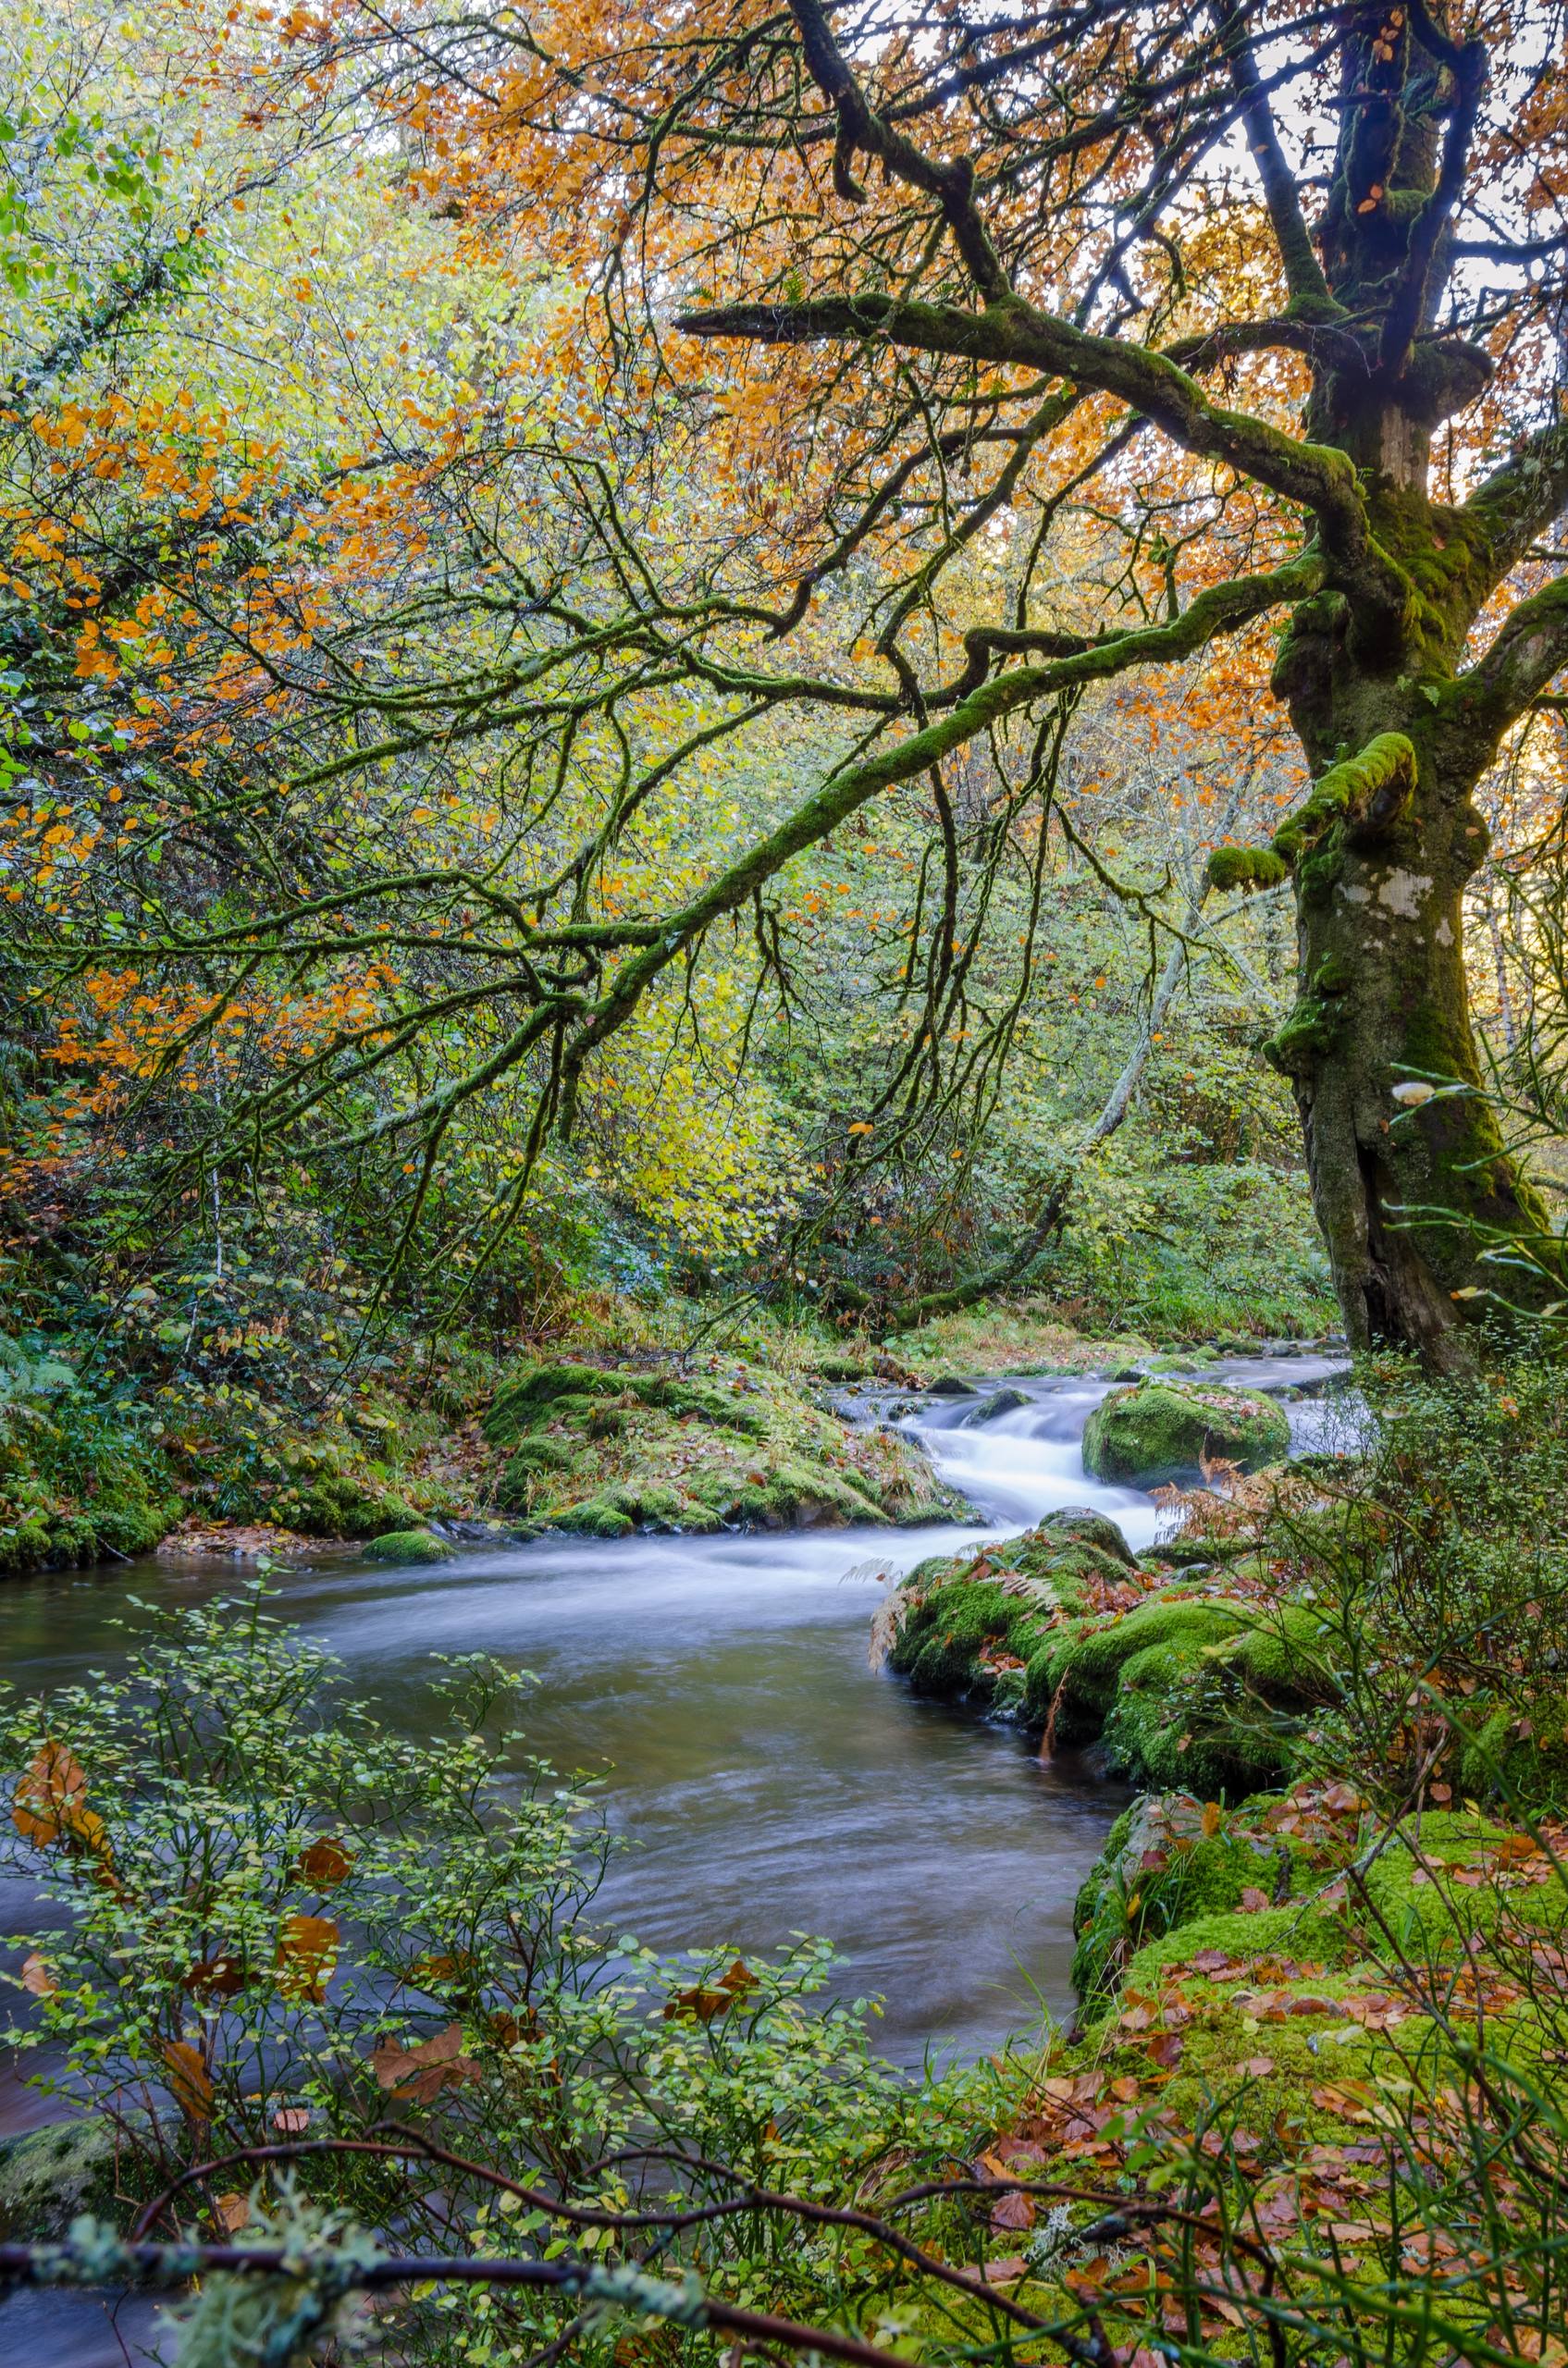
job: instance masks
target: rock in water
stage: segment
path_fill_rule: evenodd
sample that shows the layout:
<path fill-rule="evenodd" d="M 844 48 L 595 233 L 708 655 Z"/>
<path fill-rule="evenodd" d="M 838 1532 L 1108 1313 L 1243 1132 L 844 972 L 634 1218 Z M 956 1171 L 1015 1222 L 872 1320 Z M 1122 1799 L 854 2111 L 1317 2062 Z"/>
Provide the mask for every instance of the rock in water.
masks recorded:
<path fill-rule="evenodd" d="M 426 1528 L 387 1533 L 372 1540 L 364 1549 L 368 1559 L 383 1563 L 396 1565 L 433 1564 L 449 1559 L 453 1550 L 449 1543 Z"/>
<path fill-rule="evenodd" d="M 997 1389 L 982 1400 L 973 1409 L 963 1416 L 960 1427 L 969 1428 L 986 1424 L 1007 1412 L 1027 1407 L 1031 1401 L 1026 1392 L 1008 1387 Z"/>
<path fill-rule="evenodd" d="M 1290 1427 L 1284 1411 L 1266 1398 L 1202 1386 L 1150 1381 L 1111 1393 L 1092 1414 L 1083 1436 L 1084 1468 L 1102 1480 L 1144 1487 L 1198 1479 L 1204 1462 L 1224 1460 L 1250 1471 L 1284 1459 L 1290 1449 Z"/>

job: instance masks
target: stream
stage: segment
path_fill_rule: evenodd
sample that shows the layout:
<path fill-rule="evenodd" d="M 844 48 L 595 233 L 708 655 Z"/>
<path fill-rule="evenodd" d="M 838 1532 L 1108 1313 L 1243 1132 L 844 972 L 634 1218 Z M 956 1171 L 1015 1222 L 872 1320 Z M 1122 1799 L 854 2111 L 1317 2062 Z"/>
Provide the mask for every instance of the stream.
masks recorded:
<path fill-rule="evenodd" d="M 829 1935 L 843 1953 L 845 1994 L 884 1998 L 878 2046 L 896 2063 L 982 2053 L 1051 2012 L 1070 2010 L 1071 1906 L 1126 1794 L 1071 1760 L 1043 1764 L 1018 1732 L 925 1701 L 868 1667 L 868 1630 L 883 1588 L 923 1559 L 1021 1529 L 1065 1504 L 1093 1505 L 1115 1517 L 1136 1549 L 1154 1542 L 1160 1515 L 1149 1496 L 1086 1479 L 1080 1452 L 1084 1422 L 1111 1382 L 1047 1375 L 975 1383 L 976 1395 L 895 1400 L 887 1391 L 841 1400 L 856 1419 L 899 1419 L 984 1518 L 977 1524 L 598 1540 L 574 1536 L 463 1552 L 438 1567 L 391 1571 L 336 1551 L 285 1579 L 279 1609 L 344 1660 L 351 1682 L 410 1730 L 419 1727 L 431 1654 L 485 1650 L 539 1678 L 528 1721 L 530 1746 L 564 1769 L 600 1774 L 610 1823 L 631 1845 L 615 1856 L 594 1917 L 661 1950 L 713 1944 L 765 1951 L 803 1931 Z M 72 1682 L 121 1658 L 131 1598 L 196 1601 L 231 1590 L 242 1567 L 222 1560 L 158 1558 L 134 1566 L 10 1582 L 0 1587 L 0 1665 L 12 1684 L 37 1690 Z M 90 2368 L 125 2356 L 91 2298 L 16 2297 L 0 2307 L 7 2368 Z M 1296 1450 L 1325 1441 L 1335 1400 L 1317 1395 L 1343 1360 L 1298 1352 L 1207 1364 L 1204 1381 L 1287 1393 Z M 0 2138 L 58 2109 L 0 2073 Z M 27 1887 L 0 1878 L 0 1933 L 19 1930 L 30 1913 Z M 1027 1402 L 976 1424 L 982 1391 L 1017 1388 Z"/>

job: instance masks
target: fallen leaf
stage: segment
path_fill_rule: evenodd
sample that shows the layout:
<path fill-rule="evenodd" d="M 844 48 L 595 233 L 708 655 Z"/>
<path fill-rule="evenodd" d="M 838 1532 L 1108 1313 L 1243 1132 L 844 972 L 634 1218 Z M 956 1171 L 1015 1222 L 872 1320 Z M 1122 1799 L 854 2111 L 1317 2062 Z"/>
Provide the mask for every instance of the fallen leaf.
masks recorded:
<path fill-rule="evenodd" d="M 215 2201 L 215 2215 L 225 2234 L 232 2236 L 248 2224 L 251 2216 L 250 2198 L 236 2191 L 229 2191 L 217 2196 Z"/>
<path fill-rule="evenodd" d="M 43 1998 L 56 1994 L 57 1988 L 43 1956 L 36 1952 L 29 1954 L 23 1960 L 20 1971 L 20 1978 L 23 1988 L 35 1997 Z"/>
<path fill-rule="evenodd" d="M 52 1846 L 61 1840 L 66 1811 L 80 1803 L 86 1791 L 86 1774 L 67 1746 L 46 1741 L 18 1782 L 13 1797 L 12 1823 L 22 1837 L 43 1847 Z"/>
<path fill-rule="evenodd" d="M 1015 2190 L 1003 2195 L 992 2209 L 988 2224 L 994 2234 L 1031 2229 L 1035 2224 L 1036 2210 L 1033 2199 L 1028 2195 Z"/>
<path fill-rule="evenodd" d="M 698 1985 L 676 1993 L 663 2010 L 664 2019 L 672 2020 L 686 2017 L 706 2024 L 722 2016 L 758 1986 L 758 1980 L 743 1961 L 737 1957 L 713 1987 Z"/>
<path fill-rule="evenodd" d="M 161 2052 L 168 2071 L 170 2091 L 179 2109 L 187 2120 L 196 2125 L 210 2120 L 215 2092 L 211 2077 L 200 2053 L 187 2041 L 165 2042 Z"/>
<path fill-rule="evenodd" d="M 352 1859 L 339 1843 L 329 1837 L 323 1836 L 316 1839 L 302 1851 L 298 1861 L 298 1873 L 319 1890 L 326 1890 L 343 1881 L 352 1868 Z"/>
<path fill-rule="evenodd" d="M 273 2127 L 285 2136 L 299 2136 L 308 2128 L 311 2117 L 309 2108 L 304 2106 L 280 2106 L 275 2110 L 271 2117 Z"/>
<path fill-rule="evenodd" d="M 399 2103 L 430 2103 L 446 2090 L 480 2078 L 477 2065 L 463 2052 L 463 2026 L 455 2021 L 438 2034 L 416 2047 L 408 2048 L 389 2037 L 378 2041 L 372 2055 L 372 2067 L 378 2085 Z"/>
<path fill-rule="evenodd" d="M 285 1918 L 280 1930 L 276 1960 L 278 1987 L 284 1996 L 298 2004 L 321 2004 L 333 1972 L 340 1936 L 338 1925 L 333 1919 L 304 1915 L 294 1915 Z"/>
<path fill-rule="evenodd" d="M 1242 1910 L 1249 1913 L 1260 1912 L 1268 1909 L 1272 1904 L 1267 1894 L 1254 1885 L 1243 1890 L 1241 1895 L 1240 1906 Z"/>
<path fill-rule="evenodd" d="M 182 1986 L 193 1996 L 208 1998 L 224 1998 L 235 1996 L 243 1986 L 244 1975 L 241 1959 L 227 1954 L 219 1954 L 212 1958 L 199 1962 L 191 1967 L 184 1977 Z"/>

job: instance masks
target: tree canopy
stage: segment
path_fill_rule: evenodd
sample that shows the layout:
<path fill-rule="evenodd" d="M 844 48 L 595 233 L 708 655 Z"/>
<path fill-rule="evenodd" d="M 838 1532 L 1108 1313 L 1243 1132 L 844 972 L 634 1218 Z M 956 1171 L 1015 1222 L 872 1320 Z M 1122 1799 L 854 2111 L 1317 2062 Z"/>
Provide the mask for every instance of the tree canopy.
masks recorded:
<path fill-rule="evenodd" d="M 1299 1100 L 1315 1195 L 1352 1337 L 1412 1340 L 1442 1362 L 1500 1243 L 1542 1264 L 1545 1220 L 1480 1093 L 1463 965 L 1464 910 L 1498 761 L 1554 782 L 1553 684 L 1568 656 L 1559 519 L 1568 498 L 1568 430 L 1561 416 L 1564 143 L 1562 10 L 1340 6 L 750 6 L 455 8 L 340 3 L 318 10 L 157 8 L 106 58 L 91 7 L 56 37 L 13 135 L 6 629 L 33 795 L 14 819 L 14 939 L 29 969 L 143 1006 L 120 1058 L 145 1088 L 216 1061 L 230 1081 L 191 1111 L 181 1157 L 249 1143 L 399 1194 L 403 1254 L 440 1208 L 444 1163 L 478 1106 L 506 1099 L 508 1147 L 447 1227 L 499 1240 L 588 1105 L 649 1115 L 681 1036 L 719 1038 L 733 1087 L 757 1017 L 807 993 L 798 868 L 920 798 L 914 897 L 899 900 L 901 1030 L 847 1123 L 846 1166 L 896 1164 L 1006 1101 L 1038 966 L 1043 850 L 1067 844 L 1148 937 L 1148 992 L 1197 912 L 1068 794 L 1081 750 L 1152 717 L 1171 776 L 1216 731 L 1232 753 L 1206 851 L 1214 894 L 1295 887 L 1301 992 L 1271 1050 Z M 1041 1168 L 1010 1255 L 1048 1231 L 1062 1178 Z M 759 1105 L 734 1156 L 767 1159 Z"/>

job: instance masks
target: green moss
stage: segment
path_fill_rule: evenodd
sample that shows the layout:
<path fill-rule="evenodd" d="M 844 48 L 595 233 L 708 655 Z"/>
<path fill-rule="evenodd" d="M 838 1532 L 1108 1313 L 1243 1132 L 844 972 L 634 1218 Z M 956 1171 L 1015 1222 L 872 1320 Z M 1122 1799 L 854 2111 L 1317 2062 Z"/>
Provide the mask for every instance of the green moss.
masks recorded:
<path fill-rule="evenodd" d="M 1207 1720 L 1195 1695 L 1211 1671 L 1201 1644 L 1190 1642 L 1147 1645 L 1122 1664 L 1114 1697 L 1105 1719 L 1100 1739 L 1113 1764 L 1146 1783 L 1162 1787 L 1189 1786 L 1207 1798 L 1237 1798 L 1282 1779 L 1288 1771 L 1283 1742 L 1262 1730 L 1243 1723 L 1224 1724 Z"/>
<path fill-rule="evenodd" d="M 1402 734 L 1386 733 L 1376 735 L 1358 755 L 1335 764 L 1322 775 L 1303 805 L 1275 832 L 1268 848 L 1218 847 L 1209 857 L 1208 878 L 1219 891 L 1277 885 L 1340 825 L 1388 828 L 1409 802 L 1415 784 L 1417 761 L 1414 744 Z"/>
<path fill-rule="evenodd" d="M 288 1492 L 272 1500 L 276 1518 L 308 1535 L 347 1540 L 371 1538 L 392 1530 L 411 1530 L 417 1526 L 419 1517 L 414 1507 L 397 1494 L 368 1482 L 351 1471 L 340 1469 L 319 1473 L 302 1489 Z"/>
<path fill-rule="evenodd" d="M 1218 1390 L 1153 1381 L 1111 1393 L 1094 1411 L 1086 1425 L 1082 1450 L 1085 1468 L 1100 1478 L 1145 1487 L 1196 1477 L 1203 1460 L 1225 1459 L 1249 1471 L 1283 1458 L 1289 1451 L 1290 1424 L 1282 1410 L 1267 1400 Z"/>
<path fill-rule="evenodd" d="M 526 1369 L 500 1390 L 482 1421 L 484 1433 L 492 1445 L 510 1446 L 540 1424 L 564 1413 L 599 1421 L 600 1437 L 611 1435 L 605 1419 L 611 1411 L 624 1414 L 638 1405 L 706 1421 L 755 1437 L 763 1435 L 766 1415 L 722 1389 L 657 1375 L 607 1370 L 584 1364 L 551 1364 Z M 619 1401 L 613 1410 L 603 1406 L 603 1400 Z"/>
<path fill-rule="evenodd" d="M 895 1673 L 908 1676 L 917 1692 L 940 1698 L 956 1698 L 975 1691 L 988 1696 L 994 1689 L 995 1675 L 982 1665 L 982 1651 L 1026 1659 L 1019 1646 L 1037 1645 L 1043 1628 L 1040 1606 L 992 1582 L 967 1583 L 961 1579 L 940 1587 L 914 1604 L 906 1618 L 889 1661 Z"/>
<path fill-rule="evenodd" d="M 722 1379 L 691 1381 L 664 1375 L 562 1363 L 531 1367 L 513 1376 L 491 1406 L 482 1426 L 492 1444 L 511 1450 L 491 1481 L 495 1503 L 559 1528 L 618 1536 L 637 1526 L 697 1533 L 724 1526 L 751 1529 L 940 1518 L 962 1508 L 937 1482 L 915 1444 L 888 1433 L 851 1425 L 775 1375 L 753 1378 L 753 1369 L 738 1364 Z"/>
<path fill-rule="evenodd" d="M 368 1559 L 389 1565 L 418 1565 L 439 1563 L 451 1558 L 454 1550 L 449 1543 L 425 1528 L 411 1528 L 386 1533 L 369 1541 L 364 1549 Z"/>
<path fill-rule="evenodd" d="M 1286 861 L 1271 848 L 1222 845 L 1215 848 L 1208 858 L 1207 874 L 1210 884 L 1221 894 L 1237 890 L 1251 891 L 1278 885 L 1289 875 Z"/>
<path fill-rule="evenodd" d="M 1299 996 L 1285 1022 L 1263 1046 L 1266 1058 L 1284 1077 L 1307 1075 L 1322 1056 L 1332 1050 L 1343 1025 L 1343 1014 L 1337 1005 L 1309 993 Z"/>
<path fill-rule="evenodd" d="M 133 1557 L 151 1551 L 178 1520 L 181 1510 L 168 1462 L 142 1422 L 118 1399 L 101 1400 L 79 1381 L 74 1366 L 53 1351 L 24 1346 L 0 1332 L 0 1573 L 88 1565 L 110 1556 Z"/>
<path fill-rule="evenodd" d="M 1272 1956 L 1328 1966 L 1351 1963 L 1356 1953 L 1344 1926 L 1333 1914 L 1299 1904 L 1289 1903 L 1250 1912 L 1241 1910 L 1203 1912 L 1184 1920 L 1168 1934 L 1138 1949 L 1126 1968 L 1126 1987 L 1141 1991 L 1158 1988 L 1165 1969 L 1189 1963 L 1197 1955 L 1216 1950 L 1240 1961 Z"/>
<path fill-rule="evenodd" d="M 15 2242 L 43 2242 L 64 2238 L 75 2217 L 88 2210 L 109 2216 L 114 2201 L 117 2140 L 113 2128 L 102 2120 L 77 2119 L 52 2124 L 0 2143 L 0 2239 Z"/>

